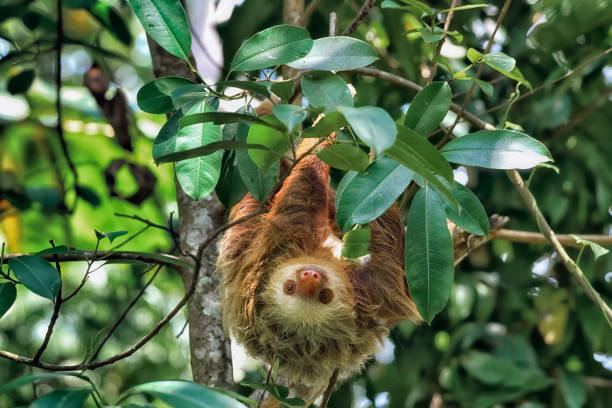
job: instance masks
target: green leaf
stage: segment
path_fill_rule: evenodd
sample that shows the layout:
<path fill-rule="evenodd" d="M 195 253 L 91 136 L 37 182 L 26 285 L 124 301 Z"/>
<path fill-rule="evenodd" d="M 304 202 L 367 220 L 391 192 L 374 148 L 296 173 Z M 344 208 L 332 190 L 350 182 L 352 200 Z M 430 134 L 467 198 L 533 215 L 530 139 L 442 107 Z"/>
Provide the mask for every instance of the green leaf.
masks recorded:
<path fill-rule="evenodd" d="M 561 392 L 567 408 L 580 408 L 585 404 L 586 400 L 585 391 L 582 378 L 579 373 L 569 372 L 564 370 L 560 372 L 559 380 L 559 384 Z"/>
<path fill-rule="evenodd" d="M 552 161 L 551 155 L 545 145 L 527 135 L 520 132 L 509 130 L 483 130 L 460 137 L 451 141 L 440 150 L 442 154 L 449 162 L 495 169 L 527 169 L 543 162 Z"/>
<path fill-rule="evenodd" d="M 483 92 L 488 96 L 492 96 L 494 92 L 494 86 L 489 83 L 479 79 L 473 78 L 472 79 Z"/>
<path fill-rule="evenodd" d="M 89 396 L 92 390 L 91 388 L 69 388 L 67 389 L 62 389 L 53 391 L 37 399 L 28 406 L 31 408 L 82 408 L 85 401 Z"/>
<path fill-rule="evenodd" d="M 212 111 L 186 115 L 179 119 L 179 125 L 183 127 L 200 123 L 212 123 L 216 125 L 242 122 L 253 123 L 255 124 L 274 127 L 280 130 L 285 128 L 275 127 L 273 123 L 267 122 L 253 115 L 243 113 L 231 112 L 219 112 Z"/>
<path fill-rule="evenodd" d="M 66 376 L 76 377 L 91 383 L 91 380 L 86 376 L 82 374 L 73 372 L 59 372 L 55 373 L 50 373 L 32 374 L 23 376 L 4 384 L 5 385 L 0 386 L 0 393 L 4 393 L 12 390 L 21 386 L 42 380 L 49 379 L 55 379 L 60 378 Z"/>
<path fill-rule="evenodd" d="M 58 271 L 48 262 L 36 256 L 25 255 L 8 260 L 8 265 L 15 275 L 24 286 L 33 292 L 43 297 L 53 300 L 57 294 L 61 281 Z"/>
<path fill-rule="evenodd" d="M 453 181 L 453 174 L 451 166 L 435 147 L 424 138 L 413 130 L 397 124 L 398 134 L 396 142 L 385 154 L 399 161 L 408 167 L 412 168 L 408 165 L 402 162 L 405 161 L 417 160 L 424 167 L 435 173 L 439 174 L 450 183 Z M 401 157 L 403 161 L 396 159 Z"/>
<path fill-rule="evenodd" d="M 234 56 L 230 66 L 230 72 L 235 71 L 247 71 L 256 70 L 272 66 L 284 64 L 294 61 L 307 55 L 313 46 L 313 42 L 307 30 L 303 28 L 291 25 L 279 25 L 271 27 L 260 32 L 249 38 L 238 50 Z"/>
<path fill-rule="evenodd" d="M 342 78 L 330 72 L 315 72 L 315 73 L 304 76 L 301 82 L 302 90 L 310 105 L 316 107 L 324 107 L 328 111 L 335 110 L 337 106 L 346 106 L 353 107 L 354 105 L 350 90 Z"/>
<path fill-rule="evenodd" d="M 280 159 L 284 154 L 286 150 L 290 147 L 290 143 L 288 137 L 283 133 L 271 127 L 255 124 L 249 130 L 247 141 L 250 144 L 256 144 L 265 146 L 268 150 L 257 150 L 251 149 L 248 151 L 248 155 L 256 165 L 265 170 L 276 161 Z"/>
<path fill-rule="evenodd" d="M 333 167 L 338 169 L 347 171 L 352 170 L 360 172 L 365 170 L 369 163 L 369 158 L 367 154 L 357 146 L 348 144 L 335 144 L 328 146 L 317 153 L 317 156 L 323 161 Z"/>
<path fill-rule="evenodd" d="M 389 148 L 395 143 L 397 131 L 395 123 L 389 114 L 383 109 L 379 107 L 369 106 L 354 108 L 346 106 L 342 106 L 337 108 L 343 115 L 355 133 L 357 137 L 367 145 L 373 148 L 377 153 L 381 153 Z"/>
<path fill-rule="evenodd" d="M 414 173 L 394 160 L 384 157 L 380 157 L 371 164 L 362 175 L 352 171 L 346 174 L 339 185 L 336 195 L 336 220 L 339 227 L 343 232 L 349 229 L 355 224 L 365 224 L 375 219 L 384 213 L 402 193 L 411 181 Z"/>
<path fill-rule="evenodd" d="M 26 69 L 13 76 L 8 79 L 7 88 L 8 92 L 13 95 L 17 94 L 24 93 L 29 89 L 33 82 L 34 78 L 34 71 L 31 69 Z"/>
<path fill-rule="evenodd" d="M 387 156 L 402 164 L 416 173 L 414 177 L 418 184 L 419 176 L 428 182 L 450 202 L 454 207 L 459 205 L 451 193 L 450 183 L 447 178 L 439 178 L 434 172 L 444 172 L 448 178 L 446 166 L 450 167 L 449 163 L 443 164 L 436 155 L 441 155 L 427 140 L 410 129 L 398 124 L 398 137 L 395 143 L 385 154 Z M 450 172 L 452 175 L 452 168 Z"/>
<path fill-rule="evenodd" d="M 5 283 L 0 283 L 0 318 L 5 314 L 15 301 L 16 297 L 16 289 L 14 284 L 10 282 Z"/>
<path fill-rule="evenodd" d="M 289 133 L 293 133 L 296 129 L 302 122 L 307 116 L 309 114 L 300 107 L 295 105 L 284 104 L 275 105 L 272 109 L 275 117 L 282 123 Z"/>
<path fill-rule="evenodd" d="M 261 169 L 253 162 L 249 156 L 248 151 L 241 150 L 236 153 L 236 169 L 241 182 L 245 185 L 248 191 L 252 194 L 254 198 L 260 202 L 265 198 L 270 190 L 275 186 L 279 176 L 280 168 L 280 162 L 276 161 L 265 171 Z M 232 133 L 232 138 L 239 142 L 246 142 L 249 130 L 249 124 L 243 122 L 224 126 L 224 136 L 226 131 Z"/>
<path fill-rule="evenodd" d="M 228 396 L 207 387 L 192 382 L 184 381 L 157 381 L 138 385 L 128 390 L 129 394 L 137 393 L 150 395 L 158 398 L 175 408 L 245 408 L 242 404 L 236 400 Z"/>
<path fill-rule="evenodd" d="M 222 158 L 222 162 L 219 180 L 215 188 L 215 193 L 225 208 L 230 209 L 243 198 L 248 191 L 247 187 L 243 182 L 240 176 L 238 168 L 236 164 L 237 151 L 224 151 Z M 225 138 L 225 129 L 223 129 L 224 136 Z"/>
<path fill-rule="evenodd" d="M 600 257 L 609 253 L 609 250 L 594 242 L 584 239 L 583 239 L 578 236 L 571 234 L 569 235 L 572 236 L 576 242 L 584 247 L 589 246 L 592 251 L 594 255 L 595 259 L 597 259 Z"/>
<path fill-rule="evenodd" d="M 537 367 L 521 365 L 519 362 L 514 361 L 507 357 L 494 355 L 476 351 L 471 351 L 466 354 L 462 360 L 462 365 L 470 375 L 482 383 L 488 385 L 510 387 L 526 387 L 532 382 L 542 379 L 546 379 L 541 371 Z"/>
<path fill-rule="evenodd" d="M 285 81 L 270 81 L 270 90 L 282 100 L 289 103 L 293 95 L 294 79 L 290 79 Z"/>
<path fill-rule="evenodd" d="M 495 53 L 483 54 L 472 48 L 470 48 L 467 53 L 467 57 L 472 63 L 483 62 L 500 73 L 507 77 L 523 84 L 530 89 L 533 89 L 531 85 L 524 77 L 520 71 L 516 66 L 516 61 L 514 58 L 510 57 L 503 53 L 499 52 Z"/>
<path fill-rule="evenodd" d="M 369 254 L 369 249 L 371 234 L 371 228 L 362 228 L 347 232 L 342 238 L 343 244 L 341 255 L 347 258 L 352 258 L 354 259 Z"/>
<path fill-rule="evenodd" d="M 176 142 L 179 129 L 179 119 L 186 115 L 195 104 L 195 102 L 182 107 L 171 116 L 161 128 L 153 144 L 152 153 L 153 158 L 156 162 L 161 157 L 166 156 L 176 151 Z"/>
<path fill-rule="evenodd" d="M 405 126 L 414 130 L 421 135 L 425 136 L 437 128 L 448 112 L 450 108 L 452 96 L 452 92 L 450 86 L 445 82 L 432 82 L 420 91 L 412 101 L 408 109 L 404 122 Z"/>
<path fill-rule="evenodd" d="M 200 86 L 189 80 L 181 77 L 164 77 L 153 80 L 140 88 L 137 94 L 137 98 L 138 106 L 144 111 L 150 113 L 167 113 L 171 112 L 177 108 L 174 103 L 173 97 L 173 93 L 176 89 L 185 85 L 193 85 Z M 199 88 L 204 91 L 202 87 Z"/>
<path fill-rule="evenodd" d="M 302 132 L 302 137 L 305 138 L 317 138 L 317 139 L 325 137 L 338 130 L 348 125 L 344 117 L 341 113 L 337 112 L 330 112 L 324 116 L 313 126 L 309 127 Z"/>
<path fill-rule="evenodd" d="M 147 34 L 169 53 L 188 62 L 191 48 L 191 35 L 188 21 L 184 10 L 180 1 L 154 0 L 129 0 L 129 2 Z"/>
<path fill-rule="evenodd" d="M 195 158 L 210 155 L 221 150 L 240 150 L 255 149 L 268 150 L 268 147 L 258 144 L 250 144 L 233 141 L 222 140 L 205 144 L 205 145 L 185 150 L 179 151 L 158 157 L 156 162 L 159 164 L 169 162 L 177 162 L 183 160 Z"/>
<path fill-rule="evenodd" d="M 175 167 L 177 178 L 182 188 L 192 199 L 197 200 L 206 196 L 212 192 L 219 178 L 221 166 L 222 153 L 218 148 L 215 152 L 202 156 L 187 159 L 176 162 Z M 183 127 L 179 130 L 176 139 L 176 152 L 192 149 L 205 146 L 215 142 L 221 142 L 222 136 L 220 127 L 211 123 L 198 123 Z M 191 115 L 215 110 L 207 101 L 201 101 L 191 108 L 187 113 Z"/>
<path fill-rule="evenodd" d="M 249 81 L 231 80 L 221 82 L 216 85 L 221 85 L 224 87 L 233 87 L 245 90 L 250 92 L 253 94 L 257 94 L 269 98 L 270 96 L 270 90 L 272 83 L 271 81 Z"/>
<path fill-rule="evenodd" d="M 34 255 L 41 256 L 39 255 L 53 254 L 68 253 L 69 251 L 68 247 L 64 245 L 60 245 L 62 246 L 58 246 L 50 248 L 45 249 L 38 252 Z"/>
<path fill-rule="evenodd" d="M 114 8 L 102 1 L 92 1 L 90 5 L 86 7 L 89 12 L 114 36 L 124 44 L 129 45 L 131 44 L 132 38 L 131 34 L 122 17 Z"/>
<path fill-rule="evenodd" d="M 454 181 L 451 192 L 459 204 L 459 209 L 445 203 L 445 210 L 446 216 L 458 226 L 469 233 L 485 236 L 488 234 L 489 227 L 488 218 L 484 209 L 480 201 L 470 189 L 457 182 Z"/>
<path fill-rule="evenodd" d="M 405 266 L 407 280 L 411 294 L 419 312 L 424 320 L 430 324 L 436 314 L 444 308 L 449 298 L 452 288 L 454 268 L 454 253 L 452 240 L 447 227 L 443 204 L 439 197 L 428 183 L 418 191 L 414 198 L 409 211 L 406 238 Z"/>
<path fill-rule="evenodd" d="M 100 205 L 102 201 L 101 201 L 100 197 L 95 190 L 87 186 L 77 185 L 76 190 L 77 195 L 90 204 L 94 207 L 96 207 Z"/>
<path fill-rule="evenodd" d="M 120 236 L 127 235 L 128 231 L 121 230 L 123 231 L 108 232 L 110 233 L 102 232 L 94 229 L 97 239 L 100 240 L 104 239 L 105 237 L 108 238 L 108 239 L 111 244 L 114 240 L 114 239 Z"/>
<path fill-rule="evenodd" d="M 366 42 L 350 37 L 336 36 L 322 38 L 315 40 L 310 52 L 304 57 L 288 64 L 291 68 L 306 70 L 343 71 L 364 67 L 378 60 L 378 56 L 376 50 Z"/>
<path fill-rule="evenodd" d="M 434 43 L 440 41 L 443 37 L 444 39 L 444 31 L 440 28 L 435 26 L 433 31 L 429 28 L 420 28 L 419 31 L 425 43 Z"/>

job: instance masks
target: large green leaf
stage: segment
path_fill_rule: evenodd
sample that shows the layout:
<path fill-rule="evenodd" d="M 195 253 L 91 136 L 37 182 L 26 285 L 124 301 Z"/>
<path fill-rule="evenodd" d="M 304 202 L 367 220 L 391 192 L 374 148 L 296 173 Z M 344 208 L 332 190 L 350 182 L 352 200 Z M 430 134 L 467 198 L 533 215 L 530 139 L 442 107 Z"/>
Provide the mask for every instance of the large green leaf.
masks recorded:
<path fill-rule="evenodd" d="M 274 116 L 282 123 L 289 133 L 293 133 L 296 129 L 302 122 L 307 117 L 308 113 L 304 109 L 300 107 L 295 105 L 284 104 L 274 105 L 273 110 Z"/>
<path fill-rule="evenodd" d="M 91 388 L 70 388 L 66 389 L 62 389 L 53 391 L 37 399 L 28 406 L 31 408 L 81 408 L 88 397 L 92 390 Z"/>
<path fill-rule="evenodd" d="M 350 37 L 337 36 L 335 37 L 327 37 L 315 40 L 311 50 L 305 57 L 292 62 L 288 64 L 292 68 L 304 70 L 314 70 L 337 71 L 349 70 L 367 66 L 379 59 L 375 49 L 366 42 Z"/>
<path fill-rule="evenodd" d="M 397 161 L 412 170 L 424 179 L 430 183 L 454 205 L 458 204 L 450 192 L 450 184 L 453 179 L 452 169 L 438 150 L 423 137 L 412 130 L 401 125 L 397 125 L 398 133 L 396 141 L 393 146 L 386 151 L 385 155 Z M 437 178 L 436 173 L 443 177 L 443 181 Z"/>
<path fill-rule="evenodd" d="M 176 142 L 179 129 L 179 119 L 183 117 L 196 103 L 192 103 L 182 107 L 171 116 L 161 128 L 154 142 L 152 150 L 153 159 L 157 161 L 161 157 L 166 156 L 176 151 Z"/>
<path fill-rule="evenodd" d="M 188 21 L 180 1 L 154 0 L 129 0 L 129 2 L 147 34 L 169 53 L 188 62 L 189 60 L 191 45 L 191 35 Z"/>
<path fill-rule="evenodd" d="M 384 157 L 380 157 L 370 165 L 363 174 L 352 172 L 347 173 L 339 185 L 336 196 L 336 219 L 339 227 L 343 232 L 349 229 L 355 224 L 364 224 L 375 219 L 384 213 L 397 199 L 412 180 L 413 172 L 394 160 Z"/>
<path fill-rule="evenodd" d="M 236 164 L 237 160 L 236 159 L 237 151 L 224 151 L 222 159 L 222 165 L 219 180 L 215 188 L 215 193 L 223 205 L 228 209 L 232 208 L 237 203 L 241 200 L 248 191 L 247 187 L 243 182 L 240 176 L 238 168 Z"/>
<path fill-rule="evenodd" d="M 140 393 L 150 395 L 159 398 L 174 408 L 244 408 L 244 405 L 232 398 L 219 392 L 195 383 L 186 381 L 159 381 L 138 385 L 133 387 L 127 392 L 131 393 Z"/>
<path fill-rule="evenodd" d="M 315 72 L 315 73 L 303 76 L 301 83 L 303 92 L 311 106 L 318 107 L 325 107 L 326 111 L 335 110 L 337 106 L 346 106 L 353 107 L 353 99 L 349 88 L 342 78 L 330 72 Z"/>
<path fill-rule="evenodd" d="M 48 262 L 36 256 L 26 255 L 11 259 L 8 262 L 9 267 L 22 284 L 34 293 L 47 298 L 53 300 L 57 294 L 61 281 L 58 271 Z"/>
<path fill-rule="evenodd" d="M 405 267 L 407 280 L 411 294 L 419 312 L 424 320 L 430 324 L 434 316 L 444 308 L 449 298 L 452 289 L 454 266 L 454 253 L 452 240 L 448 230 L 442 201 L 430 185 L 426 184 L 415 196 L 409 211 L 406 238 Z"/>
<path fill-rule="evenodd" d="M 313 46 L 313 42 L 307 30 L 303 28 L 291 25 L 277 25 L 264 30 L 250 37 L 238 50 L 234 56 L 230 66 L 230 71 L 247 71 L 256 70 L 272 66 L 284 64 L 294 61 L 307 55 Z"/>
<path fill-rule="evenodd" d="M 253 162 L 261 168 L 265 170 L 276 161 L 279 160 L 290 146 L 289 138 L 285 134 L 274 128 L 267 126 L 256 124 L 250 127 L 247 139 L 247 143 L 261 145 L 265 146 L 268 150 L 258 150 L 250 149 L 248 153 Z"/>
<path fill-rule="evenodd" d="M 357 146 L 348 144 L 335 144 L 328 146 L 317 153 L 317 156 L 323 161 L 333 167 L 338 169 L 347 171 L 352 170 L 360 172 L 364 171 L 369 162 L 369 158 L 367 154 Z"/>
<path fill-rule="evenodd" d="M 180 77 L 164 77 L 153 80 L 140 88 L 137 94 L 137 99 L 138 105 L 143 111 L 151 113 L 168 113 L 173 111 L 176 107 L 173 98 L 173 94 L 177 89 L 187 85 L 194 85 L 199 86 L 190 80 Z M 200 87 L 201 91 L 204 92 L 204 89 Z"/>
<path fill-rule="evenodd" d="M 181 186 L 187 195 L 196 200 L 197 200 L 211 193 L 217 183 L 220 173 L 222 154 L 220 150 L 208 155 L 184 160 L 177 162 L 175 166 L 177 178 Z M 176 152 L 191 149 L 212 143 L 221 141 L 222 137 L 220 127 L 211 123 L 199 123 L 193 125 L 187 126 L 180 129 L 176 138 Z M 191 108 L 188 113 L 193 114 L 211 111 L 215 109 L 205 101 L 201 101 Z"/>
<path fill-rule="evenodd" d="M 395 123 L 389 114 L 383 109 L 379 107 L 369 106 L 355 108 L 346 106 L 342 106 L 337 108 L 344 116 L 359 139 L 379 153 L 383 152 L 389 148 L 395 143 L 397 131 Z"/>
<path fill-rule="evenodd" d="M 16 297 L 16 292 L 15 285 L 9 281 L 5 283 L 0 283 L 0 318 L 5 314 L 15 301 Z"/>
<path fill-rule="evenodd" d="M 404 123 L 405 126 L 414 130 L 418 133 L 424 136 L 437 128 L 449 110 L 451 103 L 452 92 L 450 86 L 445 82 L 433 82 L 419 92 L 412 101 L 407 111 Z"/>
<path fill-rule="evenodd" d="M 445 208 L 446 216 L 458 226 L 467 232 L 484 236 L 488 234 L 489 225 L 486 213 L 480 201 L 470 189 L 457 182 L 454 182 L 451 191 L 460 206 L 458 209 L 449 204 L 445 203 Z"/>
<path fill-rule="evenodd" d="M 441 149 L 441 153 L 449 162 L 495 169 L 526 169 L 531 168 L 540 163 L 552 161 L 551 155 L 545 145 L 527 135 L 520 132 L 509 130 L 483 130 L 460 137 L 451 141 Z"/>
<path fill-rule="evenodd" d="M 524 387 L 536 379 L 540 379 L 545 378 L 541 370 L 533 366 L 528 366 L 519 362 L 514 361 L 510 358 L 477 351 L 471 351 L 464 356 L 462 361 L 462 365 L 471 376 L 477 379 L 484 384 L 508 387 Z"/>

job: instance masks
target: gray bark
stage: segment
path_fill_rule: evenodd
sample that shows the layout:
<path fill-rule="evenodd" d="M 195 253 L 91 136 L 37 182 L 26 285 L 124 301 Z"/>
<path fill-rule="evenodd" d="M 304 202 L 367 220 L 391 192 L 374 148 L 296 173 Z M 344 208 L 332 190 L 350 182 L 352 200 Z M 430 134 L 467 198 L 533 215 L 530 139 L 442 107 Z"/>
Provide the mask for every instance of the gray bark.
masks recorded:
<path fill-rule="evenodd" d="M 219 289 L 219 276 L 214 272 L 217 256 L 217 246 L 214 242 L 204 250 L 197 287 L 188 304 L 190 349 L 193 380 L 198 383 L 230 389 L 234 388 L 232 368 L 230 341 L 222 329 Z M 224 207 L 213 194 L 198 201 L 193 200 L 185 194 L 176 181 L 176 189 L 179 217 L 179 229 L 180 245 L 182 250 L 195 254 L 200 243 L 207 239 L 208 235 L 224 223 L 225 215 Z M 179 76 L 194 79 L 193 75 L 185 62 L 167 53 L 150 38 L 149 43 L 153 64 L 153 70 L 156 77 L 165 76 Z M 191 285 L 193 270 L 182 270 L 183 281 L 186 289 Z"/>

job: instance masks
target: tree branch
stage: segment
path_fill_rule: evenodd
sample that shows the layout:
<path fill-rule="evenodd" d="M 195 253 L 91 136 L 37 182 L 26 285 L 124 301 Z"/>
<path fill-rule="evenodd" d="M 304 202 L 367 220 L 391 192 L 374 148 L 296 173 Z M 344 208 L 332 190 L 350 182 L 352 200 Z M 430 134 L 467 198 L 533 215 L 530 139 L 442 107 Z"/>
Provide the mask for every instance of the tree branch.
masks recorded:
<path fill-rule="evenodd" d="M 130 260 L 141 261 L 147 263 L 160 264 L 175 268 L 178 266 L 189 266 L 190 264 L 182 259 L 173 255 L 128 251 L 84 251 L 80 252 L 73 252 L 54 254 L 35 255 L 49 261 L 54 261 L 56 256 L 59 262 L 88 261 Z M 8 260 L 27 255 L 34 255 L 36 254 L 19 253 L 14 254 L 6 254 L 3 261 L 6 264 Z"/>
<path fill-rule="evenodd" d="M 301 19 L 300 24 L 302 27 L 306 27 L 308 24 L 312 15 L 318 6 L 321 1 L 322 0 L 311 0 L 308 6 L 304 12 Z"/>
<path fill-rule="evenodd" d="M 357 28 L 369 13 L 371 10 L 376 0 L 365 0 L 361 8 L 353 20 L 345 30 L 340 34 L 343 36 L 348 36 L 352 35 Z"/>
<path fill-rule="evenodd" d="M 450 7 L 451 9 L 447 14 L 443 30 L 444 35 L 442 39 L 438 43 L 435 51 L 433 56 L 432 63 L 431 73 L 429 77 L 427 82 L 428 84 L 432 82 L 435 76 L 437 68 L 439 55 L 440 55 L 441 49 L 446 39 L 448 30 L 451 22 L 454 15 L 454 10 L 452 10 L 456 7 L 458 0 L 452 0 Z"/>
<path fill-rule="evenodd" d="M 541 233 L 524 231 L 507 229 L 501 229 L 495 232 L 494 237 L 496 239 L 505 240 L 515 242 L 538 244 L 546 244 L 551 245 L 550 241 L 548 241 L 545 235 Z M 591 241 L 603 246 L 612 246 L 612 236 L 608 235 L 580 234 L 581 235 L 576 234 L 577 237 L 590 241 Z M 570 234 L 558 234 L 557 237 L 558 241 L 564 246 L 569 247 L 582 248 L 582 245 L 577 243 L 575 239 Z"/>

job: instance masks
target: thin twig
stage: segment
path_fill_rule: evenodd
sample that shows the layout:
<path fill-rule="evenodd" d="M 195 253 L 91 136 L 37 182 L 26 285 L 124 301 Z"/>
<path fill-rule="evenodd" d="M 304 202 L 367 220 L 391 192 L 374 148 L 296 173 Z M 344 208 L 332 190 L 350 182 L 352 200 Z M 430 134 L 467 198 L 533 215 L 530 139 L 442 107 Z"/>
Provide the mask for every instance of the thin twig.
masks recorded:
<path fill-rule="evenodd" d="M 54 254 L 48 254 L 36 255 L 46 260 L 54 261 L 56 255 L 60 262 L 86 261 L 119 260 L 131 260 L 140 261 L 146 263 L 162 264 L 176 269 L 177 263 L 185 262 L 184 260 L 175 256 L 167 254 L 148 254 L 144 252 L 122 251 L 99 251 L 95 253 L 92 251 L 84 251 L 82 252 L 73 252 Z M 29 254 L 17 253 L 15 254 L 9 254 L 5 255 L 4 263 L 5 261 Z"/>
<path fill-rule="evenodd" d="M 555 79 L 545 83 L 522 95 L 517 98 L 514 102 L 517 102 L 536 93 L 537 92 L 547 87 L 565 79 L 571 76 L 593 62 L 603 57 L 612 52 L 612 47 L 593 57 L 588 59 L 573 69 L 567 72 L 563 75 Z M 479 114 L 478 116 L 483 116 L 487 114 L 505 107 L 511 103 L 507 101 L 502 103 Z"/>
<path fill-rule="evenodd" d="M 125 318 L 129 312 L 137 302 L 143 295 L 146 290 L 150 285 L 156 277 L 162 266 L 163 265 L 158 265 L 153 274 L 126 308 L 122 314 L 117 320 L 112 327 L 106 334 L 89 361 L 91 363 L 95 361 L 102 349 L 105 344 Z"/>
<path fill-rule="evenodd" d="M 352 35 L 357 28 L 369 13 L 371 10 L 376 0 L 365 0 L 363 5 L 353 20 L 345 30 L 340 34 L 343 36 L 348 36 Z"/>
<path fill-rule="evenodd" d="M 484 67 L 484 63 L 481 63 L 478 68 L 473 81 L 463 102 L 455 120 L 436 147 L 440 148 L 441 147 L 452 138 L 454 129 L 461 119 L 469 101 L 476 87 L 476 81 L 480 76 Z M 488 54 L 494 42 L 495 36 L 504 18 L 512 0 L 506 0 L 497 19 L 495 27 L 487 43 L 486 49 L 484 50 L 484 54 Z"/>
<path fill-rule="evenodd" d="M 535 232 L 506 229 L 500 229 L 495 234 L 495 239 L 506 240 L 514 242 L 530 243 L 535 244 L 551 244 L 544 234 Z M 577 237 L 586 240 L 600 244 L 599 245 L 612 247 L 612 236 L 608 235 L 582 234 L 576 234 Z M 570 234 L 557 234 L 556 236 L 559 242 L 564 246 L 568 247 L 583 248 L 582 244 L 577 243 L 575 239 Z"/>
<path fill-rule="evenodd" d="M 51 338 L 54 328 L 56 322 L 59 316 L 60 309 L 62 304 L 62 293 L 61 270 L 60 263 L 56 256 L 56 268 L 58 272 L 60 279 L 60 285 L 56 296 L 53 310 L 51 318 L 46 332 L 45 337 L 41 345 L 35 354 L 33 361 L 38 362 L 46 349 Z M 53 247 L 56 247 L 52 239 L 50 242 Z"/>
<path fill-rule="evenodd" d="M 373 68 L 359 68 L 354 70 L 346 71 L 362 75 L 365 75 L 381 79 L 398 86 L 409 89 L 415 92 L 420 92 L 423 88 L 423 87 L 414 82 L 400 76 L 381 70 Z M 462 117 L 477 127 L 490 130 L 495 128 L 494 126 L 483 120 L 471 113 L 463 110 Z M 461 110 L 460 106 L 453 103 L 450 108 L 450 110 L 458 114 Z"/>
<path fill-rule="evenodd" d="M 322 402 L 320 406 L 320 408 L 326 408 L 329 401 L 331 397 L 333 390 L 338 378 L 339 373 L 339 369 L 337 367 L 333 372 L 331 377 L 329 381 L 327 389 L 325 391 Z"/>
<path fill-rule="evenodd" d="M 141 222 L 151 227 L 157 228 L 166 231 L 172 235 L 174 239 L 174 237 L 178 237 L 178 233 L 171 228 L 166 226 L 154 223 L 139 216 L 134 214 L 135 215 L 130 215 L 116 212 L 114 215 L 120 217 L 133 219 Z"/>
<path fill-rule="evenodd" d="M 578 112 L 566 123 L 558 127 L 552 135 L 551 137 L 555 138 L 572 129 L 581 123 L 585 120 L 603 103 L 612 95 L 612 88 L 608 88 L 605 92 L 603 92 L 590 103 L 584 107 Z"/>
<path fill-rule="evenodd" d="M 610 326 L 612 326 L 612 310 L 603 300 L 597 291 L 593 288 L 581 269 L 566 252 L 565 249 L 548 223 L 546 219 L 540 210 L 534 197 L 525 185 L 522 178 L 517 170 L 507 170 L 508 176 L 517 189 L 523 200 L 532 214 L 540 228 L 543 234 L 553 247 L 558 254 L 562 262 L 575 280 L 584 290 L 589 297 L 600 307 Z"/>
<path fill-rule="evenodd" d="M 271 364 L 266 377 L 265 386 L 260 395 L 258 402 L 257 408 L 261 408 L 261 406 L 263 402 L 264 397 L 268 389 L 274 365 L 275 364 Z"/>
<path fill-rule="evenodd" d="M 450 7 L 451 9 L 447 14 L 443 30 L 443 37 L 438 43 L 435 51 L 433 57 L 432 64 L 431 73 L 427 81 L 428 84 L 432 82 L 436 73 L 438 61 L 440 55 L 441 49 L 446 39 L 448 30 L 451 22 L 454 15 L 454 8 L 456 7 L 458 0 L 452 0 Z"/>

